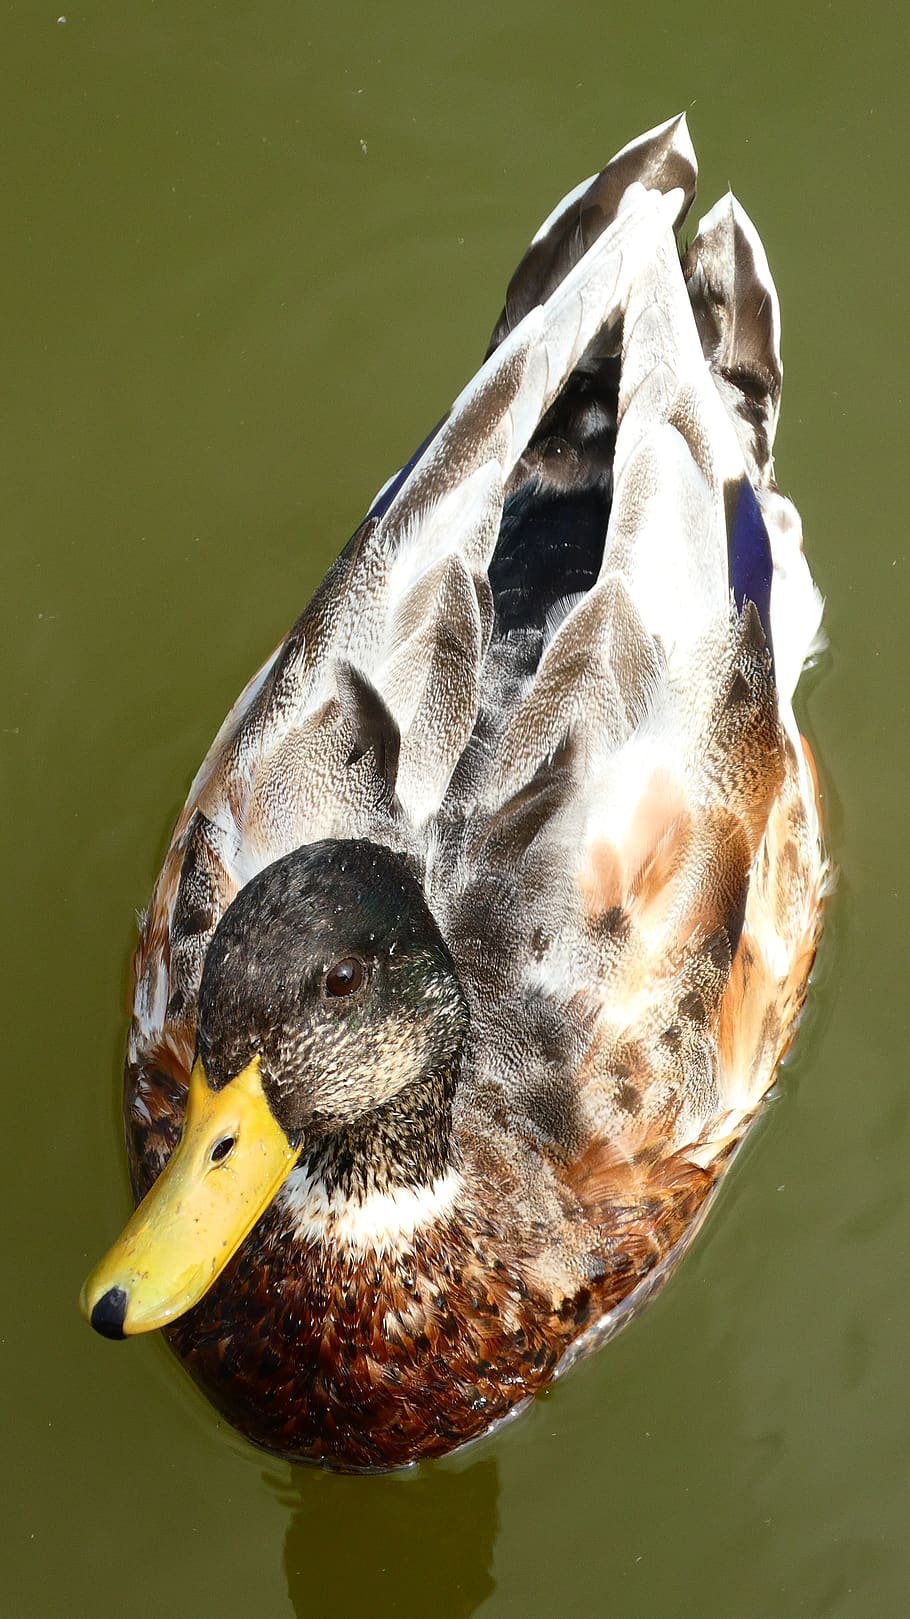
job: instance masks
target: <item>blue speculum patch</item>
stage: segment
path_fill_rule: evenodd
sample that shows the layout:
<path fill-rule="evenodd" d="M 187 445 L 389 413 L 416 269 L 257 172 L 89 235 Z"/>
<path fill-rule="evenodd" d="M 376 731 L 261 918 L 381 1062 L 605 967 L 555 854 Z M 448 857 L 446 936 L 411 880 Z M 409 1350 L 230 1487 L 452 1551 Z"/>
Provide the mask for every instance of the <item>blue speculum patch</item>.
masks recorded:
<path fill-rule="evenodd" d="M 770 541 L 756 496 L 748 478 L 744 477 L 726 487 L 729 580 L 736 607 L 741 613 L 747 601 L 752 602 L 757 610 L 769 651 L 773 654 L 770 615 L 772 564 Z"/>
<path fill-rule="evenodd" d="M 366 515 L 366 519 L 383 517 L 402 487 L 411 472 L 437 434 L 443 421 L 437 423 L 402 467 L 390 480 L 388 484 L 376 498 Z"/>

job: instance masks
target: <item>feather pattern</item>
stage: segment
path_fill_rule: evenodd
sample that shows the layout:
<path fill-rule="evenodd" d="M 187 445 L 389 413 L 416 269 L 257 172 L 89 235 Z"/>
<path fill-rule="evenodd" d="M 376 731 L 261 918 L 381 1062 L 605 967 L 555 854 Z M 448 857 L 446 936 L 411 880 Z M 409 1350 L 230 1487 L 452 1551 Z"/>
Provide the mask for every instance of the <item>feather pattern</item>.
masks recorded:
<path fill-rule="evenodd" d="M 599 1340 L 635 1309 L 691 1235 L 711 1190 L 772 1080 L 803 1000 L 826 880 L 813 771 L 791 709 L 798 674 L 817 636 L 821 609 L 804 560 L 798 516 L 773 483 L 773 449 L 781 385 L 778 303 L 757 231 L 731 196 L 706 215 L 681 264 L 675 235 L 694 197 L 695 160 L 683 118 L 673 120 L 625 148 L 598 176 L 571 191 L 542 225 L 512 280 L 484 364 L 419 450 L 385 487 L 293 630 L 236 703 L 193 784 L 139 934 L 126 1103 L 136 1187 L 150 1183 L 175 1138 L 193 1048 L 196 995 L 209 940 L 232 898 L 272 861 L 321 838 L 369 839 L 405 856 L 417 873 L 463 984 L 471 1021 L 452 1117 L 458 1175 L 410 1204 L 409 1225 L 395 1228 L 395 1201 L 383 1203 L 381 1300 L 392 1361 L 341 1415 L 327 1386 L 296 1393 L 279 1444 L 249 1397 L 225 1394 L 218 1356 L 243 1360 L 227 1299 L 256 1274 L 250 1247 L 174 1339 L 226 1409 L 264 1444 L 357 1466 L 378 1465 L 367 1432 L 396 1378 L 408 1391 L 394 1461 L 441 1450 L 481 1429 L 545 1379 L 586 1329 Z M 262 1273 L 292 1309 L 278 1260 L 297 1241 L 305 1286 L 293 1305 L 311 1337 L 344 1345 L 346 1248 L 329 1243 L 326 1187 L 296 1170 L 260 1228 Z M 428 1281 L 436 1264 L 503 1323 L 502 1376 L 467 1325 L 449 1335 L 450 1381 L 481 1359 L 484 1403 L 473 1417 L 460 1394 L 444 1421 L 404 1354 L 415 1321 L 438 1356 L 447 1313 Z M 374 1357 L 381 1334 L 375 1312 L 352 1335 Z M 530 1347 L 511 1386 L 504 1369 L 519 1340 Z M 370 1240 L 367 1214 L 356 1225 L 361 1250 Z"/>

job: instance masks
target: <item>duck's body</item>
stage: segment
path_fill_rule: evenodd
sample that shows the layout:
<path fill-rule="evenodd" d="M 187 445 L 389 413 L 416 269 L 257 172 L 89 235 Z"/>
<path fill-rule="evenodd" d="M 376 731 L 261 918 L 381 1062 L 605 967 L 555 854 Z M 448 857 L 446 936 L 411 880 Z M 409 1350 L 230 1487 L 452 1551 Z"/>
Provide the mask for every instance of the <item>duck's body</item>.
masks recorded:
<path fill-rule="evenodd" d="M 681 272 L 674 237 L 694 193 L 694 160 L 682 120 L 637 141 L 551 215 L 516 274 L 485 365 L 421 453 L 383 492 L 285 643 L 236 704 L 193 785 L 141 930 L 124 1102 L 135 1191 L 154 1183 L 180 1132 L 195 1050 L 202 1106 L 228 1092 L 235 1073 L 259 1075 L 289 1157 L 271 1202 L 228 1264 L 168 1334 L 217 1407 L 250 1438 L 269 1449 L 342 1467 L 384 1468 L 443 1452 L 484 1431 L 547 1381 L 567 1355 L 614 1332 L 670 1268 L 770 1084 L 801 1004 L 815 947 L 824 870 L 813 777 L 792 713 L 792 692 L 820 622 L 794 509 L 773 487 L 770 455 L 780 387 L 776 299 L 757 234 L 730 198 L 704 220 Z M 113 1326 L 130 1332 L 128 1272 L 108 1268 L 88 1300 L 117 1298 Z"/>

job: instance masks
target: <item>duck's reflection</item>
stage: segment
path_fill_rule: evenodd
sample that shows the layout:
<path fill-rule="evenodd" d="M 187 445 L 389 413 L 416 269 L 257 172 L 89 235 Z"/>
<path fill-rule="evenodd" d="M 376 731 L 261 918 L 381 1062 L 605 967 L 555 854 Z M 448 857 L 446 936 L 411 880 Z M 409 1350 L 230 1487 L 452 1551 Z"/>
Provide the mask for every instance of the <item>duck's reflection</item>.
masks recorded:
<path fill-rule="evenodd" d="M 291 1510 L 284 1553 L 290 1600 L 299 1619 L 307 1619 L 321 1611 L 351 1613 L 368 1612 L 373 1619 L 433 1612 L 437 1619 L 468 1619 L 494 1590 L 493 1557 L 498 1527 L 498 1475 L 496 1458 L 489 1456 L 472 1463 L 423 1464 L 412 1472 L 385 1476 L 343 1476 L 302 1468 L 280 1482 L 280 1494 Z"/>

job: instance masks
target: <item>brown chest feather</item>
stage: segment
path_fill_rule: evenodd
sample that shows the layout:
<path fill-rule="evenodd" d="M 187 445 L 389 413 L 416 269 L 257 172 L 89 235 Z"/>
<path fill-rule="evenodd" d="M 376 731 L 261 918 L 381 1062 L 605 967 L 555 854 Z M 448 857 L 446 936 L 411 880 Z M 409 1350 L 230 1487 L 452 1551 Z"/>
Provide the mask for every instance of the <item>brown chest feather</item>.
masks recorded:
<path fill-rule="evenodd" d="M 556 1305 L 526 1280 L 521 1266 L 498 1257 L 493 1233 L 471 1230 L 454 1218 L 404 1252 L 386 1257 L 341 1256 L 322 1246 L 301 1251 L 286 1269 L 289 1233 L 270 1215 L 203 1302 L 170 1330 L 171 1343 L 224 1416 L 255 1443 L 290 1458 L 312 1460 L 347 1469 L 382 1469 L 447 1452 L 485 1431 L 551 1378 L 563 1354 L 580 1333 L 633 1287 L 643 1273 L 629 1256 L 625 1264 Z M 652 1249 L 638 1250 L 646 1270 L 656 1262 Z"/>

